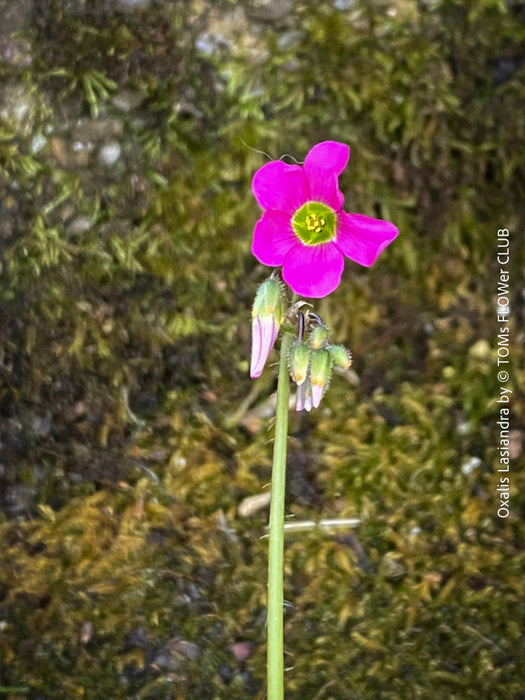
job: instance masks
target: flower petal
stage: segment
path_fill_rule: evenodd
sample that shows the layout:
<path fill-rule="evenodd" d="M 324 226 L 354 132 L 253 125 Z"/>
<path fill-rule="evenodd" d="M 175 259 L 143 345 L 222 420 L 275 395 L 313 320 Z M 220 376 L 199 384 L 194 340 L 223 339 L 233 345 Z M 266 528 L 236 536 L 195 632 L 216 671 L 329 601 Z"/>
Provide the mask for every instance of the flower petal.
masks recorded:
<path fill-rule="evenodd" d="M 320 168 L 310 168 L 307 174 L 311 200 L 320 202 L 330 207 L 336 212 L 343 206 L 344 200 L 344 195 L 340 192 L 338 184 L 338 177 L 332 170 Z"/>
<path fill-rule="evenodd" d="M 298 240 L 291 226 L 291 220 L 289 215 L 279 211 L 265 211 L 255 226 L 252 250 L 255 257 L 262 263 L 269 266 L 278 266 L 282 265 L 286 255 L 291 248 L 296 245 Z"/>
<path fill-rule="evenodd" d="M 252 189 L 255 197 L 262 208 L 266 210 L 277 210 L 292 214 L 309 199 L 309 192 L 308 183 L 303 168 L 297 165 L 291 165 L 278 161 L 272 161 L 261 167 L 254 175 L 252 183 Z"/>
<path fill-rule="evenodd" d="M 252 345 L 250 375 L 253 380 L 261 375 L 269 355 L 275 343 L 278 333 L 279 327 L 273 318 L 270 316 L 264 319 L 254 318 L 252 324 Z"/>
<path fill-rule="evenodd" d="M 300 412 L 305 409 L 306 390 L 307 386 L 306 382 L 304 382 L 297 387 L 296 400 L 296 411 Z"/>
<path fill-rule="evenodd" d="M 298 385 L 296 396 L 296 411 L 301 412 L 299 411 L 305 410 L 308 412 L 310 412 L 312 408 L 312 396 L 310 383 L 308 377 L 305 382 L 299 386 Z"/>
<path fill-rule="evenodd" d="M 282 274 L 285 281 L 297 294 L 308 297 L 320 298 L 329 294 L 339 285 L 344 265 L 344 259 L 342 253 L 330 242 L 313 246 L 297 245 L 288 252 L 284 260 Z"/>
<path fill-rule="evenodd" d="M 324 387 L 322 387 L 317 384 L 312 384 L 311 389 L 312 404 L 314 408 L 318 408 L 320 404 L 324 391 Z"/>
<path fill-rule="evenodd" d="M 319 169 L 329 170 L 337 176 L 343 171 L 347 164 L 350 153 L 349 147 L 345 144 L 333 141 L 325 141 L 315 145 L 310 151 L 305 158 L 304 167 L 306 172 L 309 177 L 311 171 Z"/>
<path fill-rule="evenodd" d="M 398 230 L 392 223 L 359 214 L 348 214 L 344 212 L 338 212 L 337 217 L 336 237 L 333 242 L 340 252 L 352 260 L 366 267 L 371 266 L 376 260 L 378 256 L 398 235 Z"/>

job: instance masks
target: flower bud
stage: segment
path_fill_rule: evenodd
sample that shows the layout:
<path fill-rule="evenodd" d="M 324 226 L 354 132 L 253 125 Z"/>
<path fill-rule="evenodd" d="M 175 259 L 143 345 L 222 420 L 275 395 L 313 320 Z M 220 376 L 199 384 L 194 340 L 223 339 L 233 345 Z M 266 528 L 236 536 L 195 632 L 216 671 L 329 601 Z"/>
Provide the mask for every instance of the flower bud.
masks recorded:
<path fill-rule="evenodd" d="M 312 408 L 312 391 L 309 378 L 307 377 L 306 381 L 299 385 L 297 389 L 296 404 L 296 409 L 298 412 L 304 410 L 310 412 Z"/>
<path fill-rule="evenodd" d="M 310 341 L 312 349 L 317 349 L 322 348 L 328 338 L 329 332 L 327 327 L 323 325 L 317 325 L 313 330 L 310 335 Z"/>
<path fill-rule="evenodd" d="M 310 377 L 312 396 L 312 404 L 316 409 L 319 405 L 324 392 L 328 386 L 331 374 L 333 361 L 330 353 L 326 348 L 313 350 L 311 354 Z"/>
<path fill-rule="evenodd" d="M 347 369 L 351 366 L 352 362 L 352 357 L 350 352 L 347 348 L 342 345 L 331 345 L 327 347 L 332 357 L 334 365 L 341 368 Z"/>
<path fill-rule="evenodd" d="M 250 374 L 253 379 L 259 377 L 262 371 L 276 340 L 280 326 L 284 319 L 284 296 L 281 284 L 275 279 L 270 277 L 259 286 L 255 299 L 252 311 L 252 346 Z"/>
<path fill-rule="evenodd" d="M 295 341 L 290 348 L 289 357 L 289 362 L 290 374 L 293 381 L 299 386 L 306 380 L 310 356 L 310 349 L 304 341 Z"/>

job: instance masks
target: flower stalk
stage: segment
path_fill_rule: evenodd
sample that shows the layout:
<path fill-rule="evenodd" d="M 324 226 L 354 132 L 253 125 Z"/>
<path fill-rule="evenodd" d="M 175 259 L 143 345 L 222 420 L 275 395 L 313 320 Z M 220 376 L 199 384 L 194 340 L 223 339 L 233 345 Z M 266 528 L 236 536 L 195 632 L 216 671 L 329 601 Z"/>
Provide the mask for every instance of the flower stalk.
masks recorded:
<path fill-rule="evenodd" d="M 286 164 L 281 160 L 268 162 L 255 173 L 252 183 L 252 191 L 263 213 L 255 227 L 252 248 L 253 255 L 262 263 L 271 267 L 282 267 L 279 279 L 275 272 L 259 287 L 252 310 L 252 348 L 250 375 L 254 380 L 262 374 L 280 330 L 282 330 L 277 397 L 270 512 L 267 635 L 267 697 L 271 700 L 284 700 L 283 591 L 285 482 L 290 374 L 296 386 L 296 409 L 309 411 L 318 407 L 329 386 L 333 366 L 348 369 L 352 361 L 350 352 L 342 345 L 333 345 L 329 338 L 330 332 L 320 317 L 312 310 L 300 311 L 303 306 L 310 307 L 309 303 L 297 300 L 297 295 L 320 299 L 334 291 L 340 283 L 346 257 L 365 267 L 371 266 L 380 254 L 398 235 L 398 230 L 392 223 L 359 214 L 349 214 L 343 210 L 344 196 L 337 181 L 348 161 L 350 150 L 347 145 L 333 141 L 324 141 L 314 146 L 308 153 L 302 166 Z M 291 307 L 286 308 L 284 286 L 281 279 L 295 292 Z M 295 338 L 282 324 L 286 321 L 298 327 Z"/>
<path fill-rule="evenodd" d="M 283 700 L 284 694 L 283 609 L 284 602 L 283 587 L 285 487 L 289 394 L 288 354 L 293 337 L 287 332 L 282 334 L 279 368 L 272 477 L 269 536 L 268 594 L 267 633 L 267 694 L 268 700 Z"/>

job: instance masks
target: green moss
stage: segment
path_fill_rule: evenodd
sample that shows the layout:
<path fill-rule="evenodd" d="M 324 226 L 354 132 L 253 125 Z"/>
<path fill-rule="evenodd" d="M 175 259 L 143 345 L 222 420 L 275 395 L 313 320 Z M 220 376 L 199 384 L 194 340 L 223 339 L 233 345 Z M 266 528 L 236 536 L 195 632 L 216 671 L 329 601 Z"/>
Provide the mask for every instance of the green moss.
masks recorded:
<path fill-rule="evenodd" d="M 256 288 L 266 274 L 250 254 L 251 234 L 258 212 L 250 191 L 251 176 L 266 161 L 260 151 L 302 159 L 313 143 L 329 137 L 350 143 L 353 157 L 341 179 L 347 209 L 393 220 L 402 234 L 371 271 L 348 263 L 341 287 L 317 308 L 338 341 L 352 349 L 355 373 L 336 374 L 321 410 L 309 416 L 291 415 L 287 512 L 298 521 L 338 516 L 362 519 L 357 530 L 288 535 L 286 554 L 286 634 L 287 698 L 520 698 L 523 674 L 523 525 L 519 519 L 525 485 L 517 468 L 512 473 L 512 516 L 498 520 L 494 467 L 497 454 L 497 327 L 494 310 L 497 230 L 510 228 L 513 285 L 522 273 L 524 212 L 523 23 L 517 9 L 494 2 L 397 3 L 396 13 L 360 0 L 342 11 L 327 3 L 294 3 L 289 12 L 229 2 L 206 4 L 162 1 L 132 11 L 101 1 L 48 0 L 5 49 L 0 140 L 0 301 L 2 305 L 0 411 L 0 543 L 1 694 L 11 697 L 263 698 L 265 672 L 266 512 L 240 518 L 236 509 L 244 497 L 264 492 L 270 479 L 271 445 L 264 404 L 275 387 L 269 370 L 255 386 L 248 379 L 249 315 Z M 519 297 L 512 304 L 513 428 L 523 423 Z M 116 162 L 104 165 L 101 148 L 116 141 L 121 150 Z M 226 39 L 210 54 L 198 42 L 214 31 Z M 236 659 L 234 643 L 248 643 L 246 659 Z M 8 58 L 25 47 L 31 60 Z"/>

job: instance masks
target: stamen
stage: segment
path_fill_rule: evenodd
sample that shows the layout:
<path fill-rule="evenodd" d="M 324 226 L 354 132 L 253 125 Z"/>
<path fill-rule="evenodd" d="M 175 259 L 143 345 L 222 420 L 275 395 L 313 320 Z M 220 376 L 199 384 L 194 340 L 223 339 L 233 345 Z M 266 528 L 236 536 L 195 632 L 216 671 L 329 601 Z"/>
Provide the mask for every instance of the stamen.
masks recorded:
<path fill-rule="evenodd" d="M 314 231 L 315 233 L 319 233 L 322 231 L 326 221 L 323 217 L 321 217 L 316 214 L 311 214 L 306 217 L 305 221 L 308 231 Z"/>

